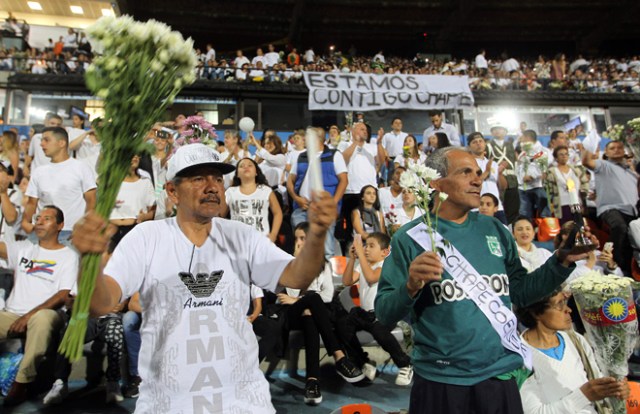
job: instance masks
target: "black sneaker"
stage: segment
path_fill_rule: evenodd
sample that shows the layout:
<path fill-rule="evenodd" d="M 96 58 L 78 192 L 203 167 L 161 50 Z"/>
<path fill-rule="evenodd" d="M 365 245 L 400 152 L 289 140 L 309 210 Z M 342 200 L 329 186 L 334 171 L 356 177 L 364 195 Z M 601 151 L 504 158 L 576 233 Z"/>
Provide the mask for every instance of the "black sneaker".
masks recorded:
<path fill-rule="evenodd" d="M 316 379 L 308 379 L 305 386 L 304 399 L 304 403 L 310 405 L 319 405 L 322 401 L 322 395 L 320 390 L 319 381 Z"/>
<path fill-rule="evenodd" d="M 134 376 L 129 379 L 129 382 L 127 386 L 123 389 L 123 393 L 122 393 L 125 398 L 134 398 L 139 396 L 139 386 L 141 382 L 141 378 L 138 376 Z"/>
<path fill-rule="evenodd" d="M 364 380 L 365 376 L 361 369 L 356 366 L 349 358 L 345 356 L 343 358 L 336 362 L 336 370 L 338 374 L 344 378 L 347 382 L 351 383 L 355 383 Z"/>

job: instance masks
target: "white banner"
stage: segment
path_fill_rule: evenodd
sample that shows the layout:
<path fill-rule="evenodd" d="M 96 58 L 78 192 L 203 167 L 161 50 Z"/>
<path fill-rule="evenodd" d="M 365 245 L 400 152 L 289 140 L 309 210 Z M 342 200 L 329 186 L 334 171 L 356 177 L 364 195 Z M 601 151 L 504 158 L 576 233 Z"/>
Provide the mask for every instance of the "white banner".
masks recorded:
<path fill-rule="evenodd" d="M 308 105 L 310 110 L 323 110 L 366 111 L 386 109 L 415 109 L 419 110 L 468 108 L 473 107 L 474 101 L 468 82 L 468 76 L 424 75 L 386 75 L 355 73 L 333 73 L 303 72 L 305 83 L 309 90 L 309 96 Z"/>

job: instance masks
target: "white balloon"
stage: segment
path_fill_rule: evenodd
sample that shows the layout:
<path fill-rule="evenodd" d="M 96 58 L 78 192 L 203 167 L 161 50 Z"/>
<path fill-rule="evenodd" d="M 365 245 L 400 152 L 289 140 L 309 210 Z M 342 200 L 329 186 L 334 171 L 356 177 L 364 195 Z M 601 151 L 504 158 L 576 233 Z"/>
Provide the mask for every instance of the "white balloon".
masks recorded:
<path fill-rule="evenodd" d="M 239 120 L 239 121 L 238 125 L 241 130 L 246 133 L 249 133 L 253 131 L 255 126 L 255 122 L 249 117 L 244 117 Z"/>

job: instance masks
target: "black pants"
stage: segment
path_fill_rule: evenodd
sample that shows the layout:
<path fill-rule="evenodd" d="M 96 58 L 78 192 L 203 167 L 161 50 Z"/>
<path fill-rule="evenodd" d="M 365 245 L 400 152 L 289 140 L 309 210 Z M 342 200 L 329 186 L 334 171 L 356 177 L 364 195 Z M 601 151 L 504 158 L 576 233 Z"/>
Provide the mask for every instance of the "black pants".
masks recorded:
<path fill-rule="evenodd" d="M 506 213 L 508 223 L 512 225 L 519 215 L 520 203 L 520 198 L 519 191 L 517 187 L 514 188 L 508 188 L 504 191 L 503 198 L 503 204 L 505 215 Z"/>
<path fill-rule="evenodd" d="M 617 210 L 612 209 L 604 212 L 599 216 L 601 220 L 605 222 L 610 228 L 609 241 L 613 242 L 613 253 L 614 259 L 623 272 L 628 275 L 630 274 L 632 255 L 633 253 L 628 236 L 629 228 L 629 224 L 635 217 L 627 215 Z"/>
<path fill-rule="evenodd" d="M 331 355 L 342 349 L 334 332 L 328 308 L 317 293 L 310 293 L 302 297 L 295 303 L 288 306 L 286 314 L 288 330 L 302 330 L 303 332 L 305 347 L 305 358 L 307 377 L 319 378 L 320 374 L 319 357 L 320 353 L 319 334 L 322 338 L 327 352 Z M 311 316 L 302 316 L 303 312 L 306 308 L 311 312 Z"/>
<path fill-rule="evenodd" d="M 493 378 L 481 382 L 472 386 L 463 386 L 446 384 L 430 381 L 414 373 L 414 383 L 411 392 L 409 413 L 445 414 L 523 414 L 523 409 L 519 391 L 515 379 L 506 381 Z"/>
<path fill-rule="evenodd" d="M 122 319 L 118 316 L 107 316 L 100 318 L 89 318 L 85 335 L 85 343 L 92 341 L 98 341 L 107 345 L 107 366 L 106 377 L 107 381 L 112 382 L 119 381 L 121 377 L 120 364 L 123 355 L 124 343 L 124 333 Z M 67 381 L 71 372 L 71 365 L 67 358 L 61 354 L 58 353 L 55 366 L 55 378 Z M 101 353 L 102 347 L 96 348 Z"/>
<path fill-rule="evenodd" d="M 266 356 L 270 354 L 276 347 L 281 337 L 281 327 L 278 322 L 263 315 L 259 315 L 253 322 L 252 326 L 255 334 L 261 338 L 258 343 L 259 347 L 259 362 L 262 362 Z"/>
<path fill-rule="evenodd" d="M 386 326 L 377 320 L 373 312 L 368 312 L 359 307 L 355 307 L 350 310 L 349 314 L 339 319 L 336 324 L 336 330 L 340 339 L 344 345 L 346 351 L 350 358 L 358 367 L 362 367 L 369 360 L 367 354 L 363 349 L 357 337 L 357 332 L 363 330 L 369 332 L 383 349 L 388 353 L 399 368 L 410 366 L 410 359 L 391 332 L 395 326 Z"/>

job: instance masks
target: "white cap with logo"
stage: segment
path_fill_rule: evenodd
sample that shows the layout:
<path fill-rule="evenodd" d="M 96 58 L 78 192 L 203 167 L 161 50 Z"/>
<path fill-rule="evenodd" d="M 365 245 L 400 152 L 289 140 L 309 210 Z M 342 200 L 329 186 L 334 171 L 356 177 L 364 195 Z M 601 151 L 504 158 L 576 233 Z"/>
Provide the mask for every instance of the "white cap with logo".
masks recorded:
<path fill-rule="evenodd" d="M 167 175 L 166 176 L 167 181 L 172 181 L 177 175 L 192 167 L 203 165 L 209 165 L 219 170 L 223 175 L 235 171 L 235 166 L 222 162 L 220 154 L 215 150 L 201 143 L 195 143 L 182 146 L 173 154 L 168 163 Z"/>

